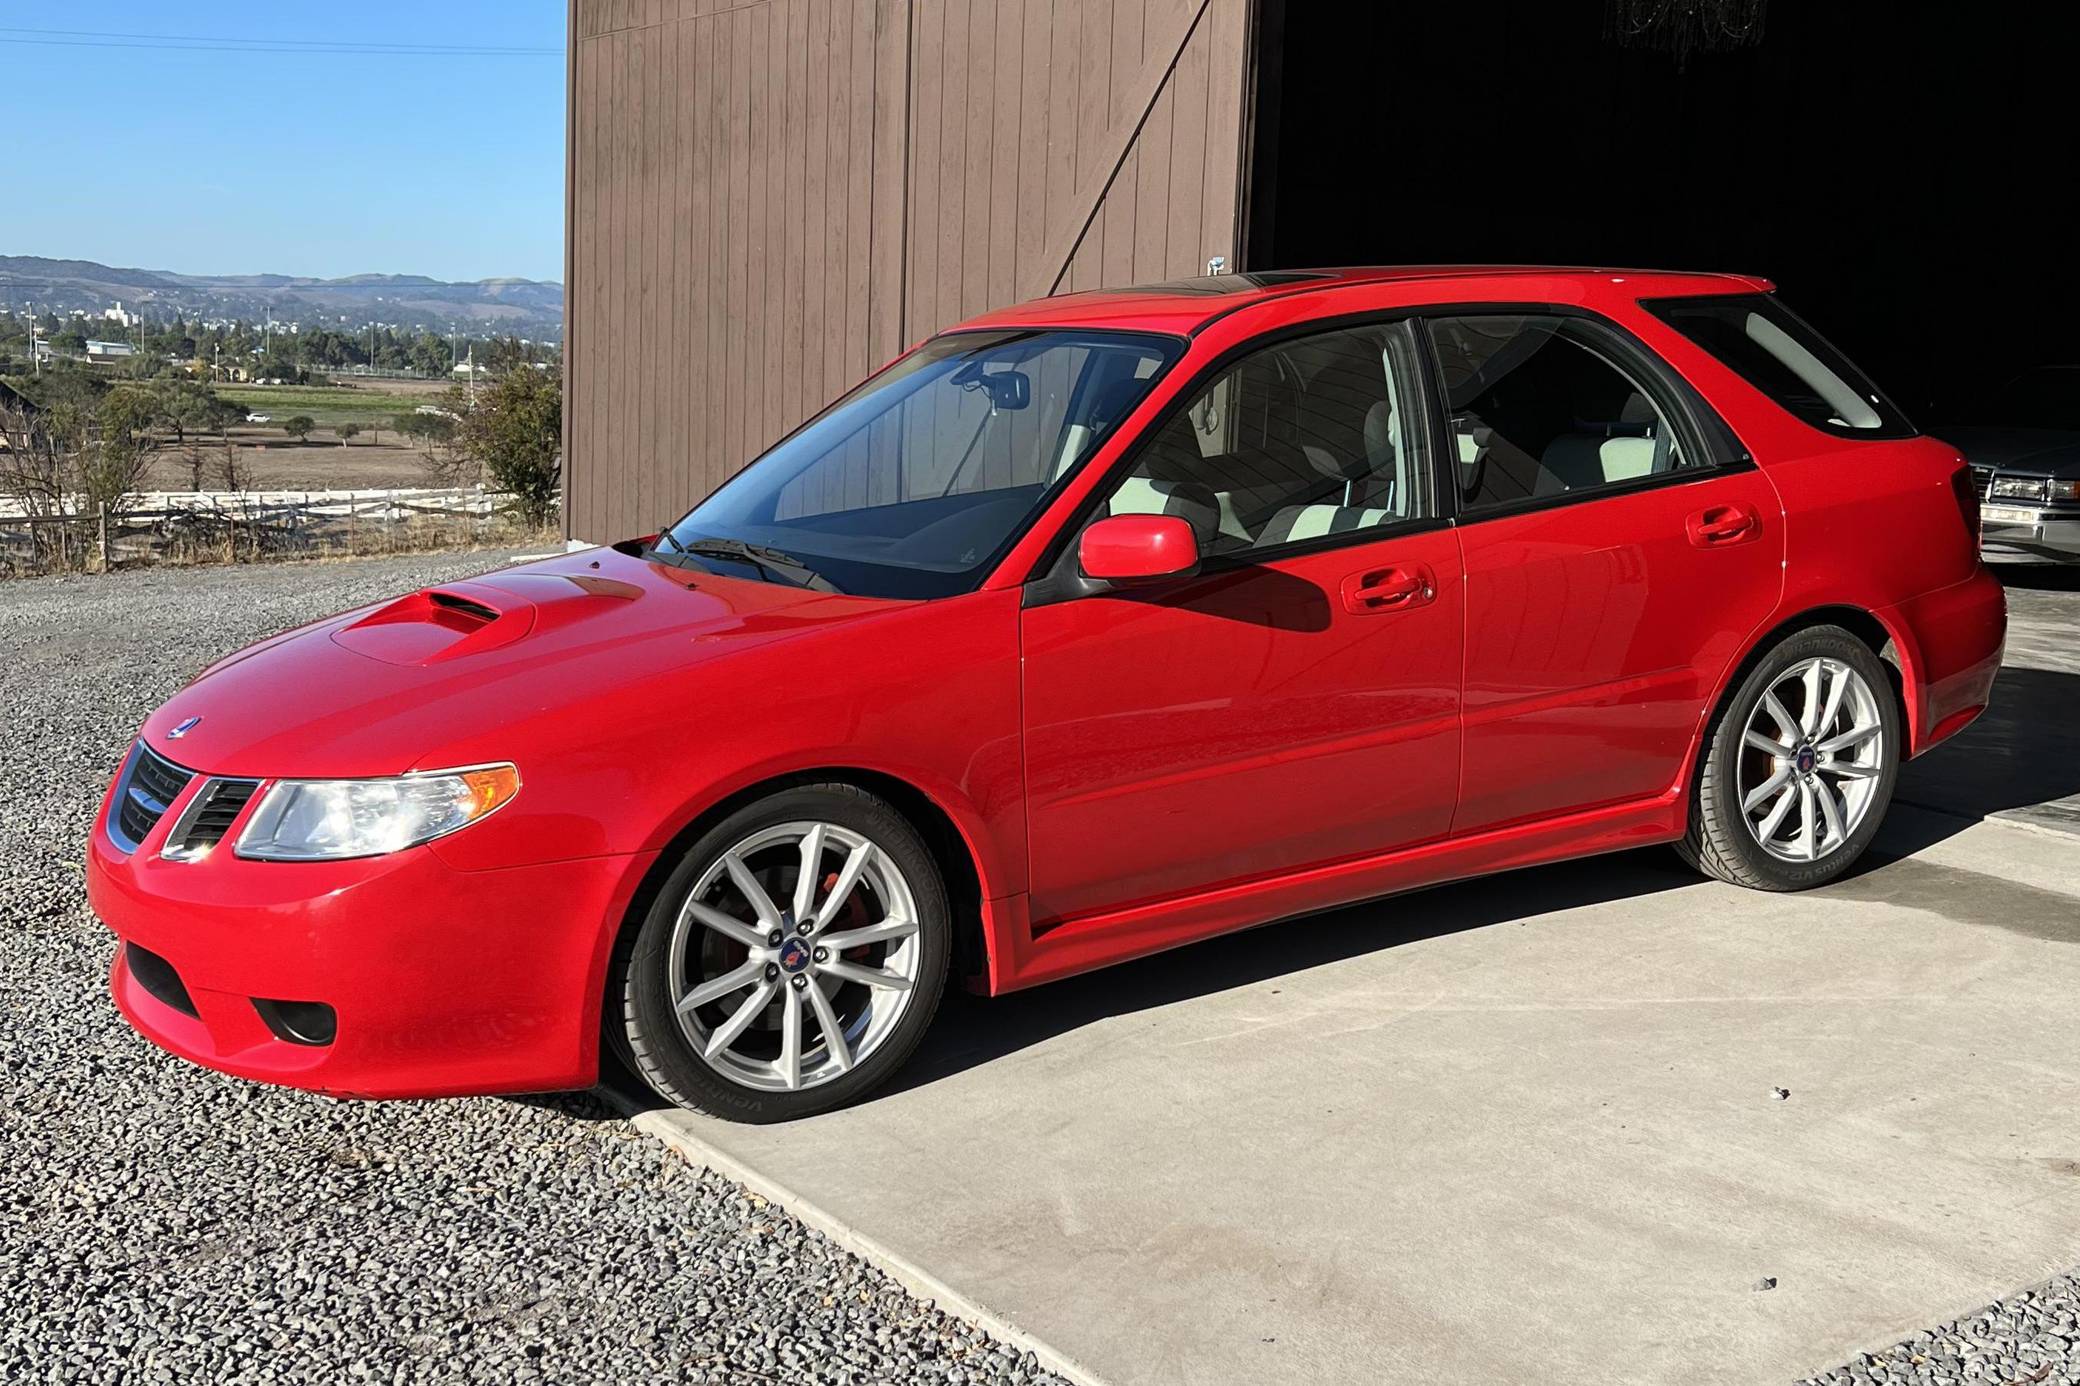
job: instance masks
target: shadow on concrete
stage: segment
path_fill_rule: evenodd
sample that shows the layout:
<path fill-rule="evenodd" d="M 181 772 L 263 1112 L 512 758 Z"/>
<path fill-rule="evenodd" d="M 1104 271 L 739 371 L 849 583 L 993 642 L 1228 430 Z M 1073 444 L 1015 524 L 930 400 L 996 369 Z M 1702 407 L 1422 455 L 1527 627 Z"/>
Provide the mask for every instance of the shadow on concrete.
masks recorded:
<path fill-rule="evenodd" d="M 891 1092 L 922 1086 L 1099 1020 L 1256 984 L 1307 968 L 1331 964 L 1417 941 L 1497 925 L 1527 926 L 1537 916 L 1578 906 L 1644 896 L 1696 883 L 1701 879 L 1666 848 L 1650 848 L 1503 874 L 1401 895 L 1228 935 L 993 1000 L 950 991 L 920 1050 L 888 1086 Z"/>
<path fill-rule="evenodd" d="M 1953 829 L 1997 813 L 2080 832 L 2080 674 L 2013 665 L 2000 670 L 1989 710 L 1957 736 L 1904 767 L 1895 792 L 1895 799 L 1960 819 Z M 1914 843 L 1916 849 L 1950 835 L 1940 823 L 1918 823 L 1927 840 Z"/>
<path fill-rule="evenodd" d="M 1991 564 L 1991 570 L 2004 587 L 2011 589 L 2053 592 L 2080 592 L 2080 564 Z"/>

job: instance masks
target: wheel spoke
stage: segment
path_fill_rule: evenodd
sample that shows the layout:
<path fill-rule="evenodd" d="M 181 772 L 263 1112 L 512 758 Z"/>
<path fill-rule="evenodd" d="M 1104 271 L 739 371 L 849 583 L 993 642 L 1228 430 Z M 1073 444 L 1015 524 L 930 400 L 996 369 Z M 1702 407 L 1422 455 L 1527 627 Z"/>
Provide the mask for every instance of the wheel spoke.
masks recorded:
<path fill-rule="evenodd" d="M 1816 735 L 1821 728 L 1817 717 L 1822 705 L 1822 683 L 1825 672 L 1822 662 L 1816 659 L 1807 663 L 1803 671 L 1804 705 L 1802 710 L 1805 721 L 1799 729 L 1807 738 Z"/>
<path fill-rule="evenodd" d="M 1743 802 L 1743 813 L 1752 814 L 1792 779 L 1794 771 L 1787 765 L 1778 770 L 1748 795 Z"/>
<path fill-rule="evenodd" d="M 759 949 L 766 947 L 766 937 L 749 924 L 713 907 L 697 901 L 689 901 L 686 907 L 688 913 L 706 927 L 750 948 Z"/>
<path fill-rule="evenodd" d="M 704 1051 L 705 1056 L 711 1058 L 725 1050 L 768 1005 L 778 984 L 774 981 L 767 981 L 760 986 L 731 1016 L 724 1024 L 711 1033 Z"/>
<path fill-rule="evenodd" d="M 1878 736 L 1881 730 L 1881 723 L 1872 723 L 1867 725 L 1858 726 L 1843 734 L 1819 743 L 1816 749 L 1825 754 L 1834 754 L 1860 745 Z"/>
<path fill-rule="evenodd" d="M 732 852 L 725 856 L 724 862 L 730 878 L 752 906 L 762 927 L 769 931 L 779 929 L 781 924 L 779 911 L 761 883 L 737 854 Z"/>
<path fill-rule="evenodd" d="M 781 1032 L 781 1049 L 776 1064 L 782 1083 L 790 1092 L 800 1087 L 801 1031 L 801 1001 L 799 988 L 789 986 L 784 990 Z"/>
<path fill-rule="evenodd" d="M 1796 749 L 1790 745 L 1771 739 L 1759 731 L 1750 728 L 1744 735 L 1745 744 L 1754 749 L 1763 751 L 1780 760 L 1789 759 Z"/>
<path fill-rule="evenodd" d="M 1831 788 L 1816 778 L 1811 785 L 1811 792 L 1818 801 L 1826 828 L 1831 840 L 1831 847 L 1838 847 L 1846 837 L 1841 809 Z"/>
<path fill-rule="evenodd" d="M 815 919 L 815 928 L 820 931 L 831 923 L 848 898 L 872 860 L 876 850 L 871 842 L 864 842 L 849 853 L 836 882 L 818 910 Z"/>
<path fill-rule="evenodd" d="M 1808 860 L 1814 860 L 1817 855 L 1817 833 L 1815 797 L 1810 786 L 1801 782 L 1798 787 L 1800 803 L 1800 832 L 1796 843 L 1803 856 Z"/>
<path fill-rule="evenodd" d="M 835 957 L 817 966 L 821 973 L 875 988 L 907 991 L 911 985 L 910 979 L 892 971 L 859 965 Z"/>
<path fill-rule="evenodd" d="M 1817 767 L 1819 772 L 1836 776 L 1843 779 L 1874 779 L 1880 774 L 1880 767 L 1860 765 L 1850 762 L 1824 762 Z"/>
<path fill-rule="evenodd" d="M 812 917 L 816 890 L 822 873 L 822 861 L 825 837 L 825 825 L 819 822 L 812 827 L 802 840 L 800 847 L 800 864 L 793 899 L 793 916 L 797 924 Z"/>
<path fill-rule="evenodd" d="M 1821 714 L 1810 735 L 1817 737 L 1833 726 L 1847 693 L 1853 674 L 1847 667 L 1842 667 L 1835 675 L 1830 684 L 1826 702 Z"/>
<path fill-rule="evenodd" d="M 852 1067 L 853 1057 L 834 1009 L 818 982 L 813 977 L 806 990 L 827 1048 L 839 1071 L 847 1071 Z"/>
<path fill-rule="evenodd" d="M 1787 783 L 1769 813 L 1756 828 L 1758 839 L 1767 842 L 1778 829 L 1799 797 L 1796 785 Z"/>
<path fill-rule="evenodd" d="M 689 1012 L 759 980 L 766 965 L 762 960 L 754 958 L 738 967 L 695 988 L 679 1001 L 677 1008 L 681 1013 Z"/>
<path fill-rule="evenodd" d="M 833 952 L 841 951 L 874 943 L 910 937 L 917 932 L 918 926 L 912 919 L 888 918 L 876 924 L 857 929 L 837 932 L 823 936 L 819 942 Z"/>
<path fill-rule="evenodd" d="M 1764 692 L 1762 707 L 1778 724 L 1787 745 L 1795 743 L 1801 734 L 1800 724 L 1791 715 L 1776 695 L 1773 688 Z"/>

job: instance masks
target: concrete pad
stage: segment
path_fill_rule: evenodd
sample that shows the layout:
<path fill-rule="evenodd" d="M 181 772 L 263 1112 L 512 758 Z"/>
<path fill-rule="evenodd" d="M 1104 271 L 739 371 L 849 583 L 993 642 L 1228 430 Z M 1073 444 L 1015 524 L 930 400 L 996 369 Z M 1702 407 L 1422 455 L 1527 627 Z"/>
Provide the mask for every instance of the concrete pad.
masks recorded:
<path fill-rule="evenodd" d="M 2025 567 L 2002 570 L 2009 606 L 2009 628 L 2004 662 L 1989 711 L 1950 743 L 1904 768 L 1897 791 L 1899 800 L 1970 817 L 1997 817 L 2080 836 L 2080 682 L 2080 567 Z"/>
<path fill-rule="evenodd" d="M 953 1287 L 966 1307 L 1046 1345 L 1091 1376 L 1121 1382 L 1782 1382 L 1969 1309 L 2080 1262 L 2080 863 L 2054 834 L 1900 810 L 1865 872 L 1820 894 L 1768 897 L 1698 880 L 1658 850 L 1515 874 L 1273 927 L 996 1001 L 952 998 L 903 1087 L 854 1109 L 783 1127 L 746 1129 L 671 1112 L 648 1122 L 903 1266 L 911 1281 Z"/>

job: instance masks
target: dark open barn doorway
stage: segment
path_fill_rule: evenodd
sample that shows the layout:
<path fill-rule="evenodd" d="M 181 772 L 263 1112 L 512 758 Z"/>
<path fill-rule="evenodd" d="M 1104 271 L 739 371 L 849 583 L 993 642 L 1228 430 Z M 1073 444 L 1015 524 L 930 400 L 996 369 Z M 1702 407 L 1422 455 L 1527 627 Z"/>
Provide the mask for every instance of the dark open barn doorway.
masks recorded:
<path fill-rule="evenodd" d="M 1552 263 L 1748 271 L 1775 278 L 1789 301 L 1839 343 L 1923 423 L 1958 417 L 1979 392 L 2035 365 L 2080 362 L 2071 327 L 2080 310 L 2080 257 L 2074 256 L 2075 102 L 2070 46 L 2042 20 L 2058 8 L 1853 0 L 1770 3 L 1763 42 L 1742 52 L 1693 54 L 1681 70 L 1666 54 L 1619 47 L 1605 36 L 1603 0 L 1504 0 L 1491 4 L 1346 4 L 1312 0 L 1264 0 L 1257 53 L 1256 135 L 1249 155 L 1247 262 L 1252 269 L 1352 263 Z"/>

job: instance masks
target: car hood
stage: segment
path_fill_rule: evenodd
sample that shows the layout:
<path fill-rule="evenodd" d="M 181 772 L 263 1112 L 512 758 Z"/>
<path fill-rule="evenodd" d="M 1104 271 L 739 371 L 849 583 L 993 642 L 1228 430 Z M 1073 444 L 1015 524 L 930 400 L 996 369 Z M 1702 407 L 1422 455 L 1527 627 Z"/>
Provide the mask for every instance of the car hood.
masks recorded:
<path fill-rule="evenodd" d="M 141 735 L 149 747 L 175 762 L 212 773 L 260 777 L 371 776 L 434 767 L 444 747 L 496 724 L 583 703 L 598 694 L 911 605 L 695 572 L 600 548 L 436 586 L 287 632 L 217 662 L 148 719 Z"/>
<path fill-rule="evenodd" d="M 2017 470 L 2052 476 L 2080 476 L 2080 432 L 2048 429 L 2008 428 L 1985 426 L 1960 426 L 1937 430 L 1940 437 L 1958 448 L 1972 464 L 2003 470 Z"/>

